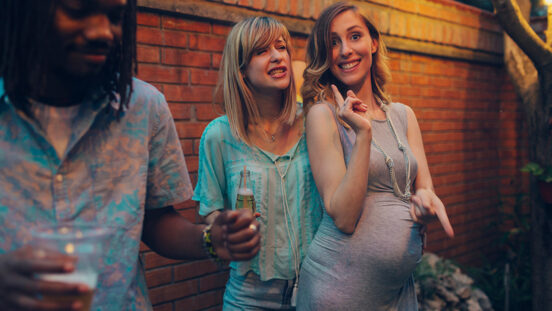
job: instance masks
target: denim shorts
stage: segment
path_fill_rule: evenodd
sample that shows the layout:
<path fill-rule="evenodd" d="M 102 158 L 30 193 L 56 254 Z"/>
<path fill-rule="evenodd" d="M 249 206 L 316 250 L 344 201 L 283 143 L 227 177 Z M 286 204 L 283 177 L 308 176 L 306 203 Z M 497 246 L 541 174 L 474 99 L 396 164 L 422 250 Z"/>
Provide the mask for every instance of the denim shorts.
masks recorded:
<path fill-rule="evenodd" d="M 294 280 L 273 279 L 266 281 L 261 281 L 259 276 L 255 273 L 251 271 L 244 275 L 240 275 L 233 269 L 231 269 L 229 279 L 226 285 L 223 301 L 223 311 L 239 311 L 246 310 L 250 311 L 257 310 L 296 310 L 291 305 L 291 298 L 294 284 Z"/>

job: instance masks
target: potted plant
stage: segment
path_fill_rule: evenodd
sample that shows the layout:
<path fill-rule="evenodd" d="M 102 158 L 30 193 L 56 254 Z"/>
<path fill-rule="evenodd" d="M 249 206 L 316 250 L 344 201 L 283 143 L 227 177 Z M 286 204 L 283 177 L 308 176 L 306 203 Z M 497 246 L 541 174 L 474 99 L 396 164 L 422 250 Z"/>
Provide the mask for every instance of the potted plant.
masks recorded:
<path fill-rule="evenodd" d="M 539 190 L 542 198 L 548 204 L 552 204 L 552 167 L 543 167 L 537 163 L 533 162 L 530 162 L 522 168 L 521 171 L 530 173 L 537 178 Z"/>

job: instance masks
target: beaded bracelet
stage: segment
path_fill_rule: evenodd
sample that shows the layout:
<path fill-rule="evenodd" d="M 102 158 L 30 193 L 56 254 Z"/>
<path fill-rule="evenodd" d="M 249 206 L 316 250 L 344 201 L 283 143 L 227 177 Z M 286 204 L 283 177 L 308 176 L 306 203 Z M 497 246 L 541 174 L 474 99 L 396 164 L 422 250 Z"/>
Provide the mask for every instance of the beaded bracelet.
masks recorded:
<path fill-rule="evenodd" d="M 207 252 L 210 258 L 215 260 L 217 263 L 221 263 L 222 259 L 218 256 L 213 245 L 212 240 L 212 236 L 211 232 L 212 224 L 208 224 L 203 230 L 203 246 L 204 248 Z"/>

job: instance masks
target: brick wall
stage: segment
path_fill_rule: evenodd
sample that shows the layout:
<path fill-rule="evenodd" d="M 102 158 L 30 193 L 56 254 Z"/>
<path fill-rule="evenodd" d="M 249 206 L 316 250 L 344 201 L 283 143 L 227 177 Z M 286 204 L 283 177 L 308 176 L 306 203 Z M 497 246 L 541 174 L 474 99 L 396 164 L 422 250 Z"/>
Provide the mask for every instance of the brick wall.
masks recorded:
<path fill-rule="evenodd" d="M 390 50 L 393 80 L 388 89 L 394 100 L 411 106 L 417 114 L 423 134 L 425 148 L 437 193 L 446 205 L 457 236 L 454 240 L 447 239 L 437 223 L 429 226 L 428 250 L 467 264 L 478 264 L 482 254 L 493 254 L 492 236 L 485 231 L 485 227 L 498 211 L 500 204 L 512 205 L 516 194 L 527 189 L 527 178 L 518 172 L 526 159 L 523 125 L 516 96 L 502 63 L 502 34 L 493 17 L 488 13 L 448 0 L 367 0 L 359 3 L 380 26 Z M 208 122 L 219 115 L 220 109 L 211 104 L 224 42 L 232 23 L 248 15 L 264 14 L 276 17 L 283 21 L 292 32 L 295 49 L 294 59 L 304 59 L 306 38 L 315 17 L 330 0 L 200 0 L 139 0 L 138 39 L 139 78 L 151 83 L 164 93 L 172 111 L 193 183 L 197 180 L 199 138 Z M 142 246 L 142 258 L 145 264 L 151 299 L 156 311 L 183 310 L 219 310 L 227 274 L 225 269 L 220 270 L 210 261 L 177 261 L 165 259 Z M 190 201 L 176 207 L 189 221 L 200 222 L 194 202 Z"/>

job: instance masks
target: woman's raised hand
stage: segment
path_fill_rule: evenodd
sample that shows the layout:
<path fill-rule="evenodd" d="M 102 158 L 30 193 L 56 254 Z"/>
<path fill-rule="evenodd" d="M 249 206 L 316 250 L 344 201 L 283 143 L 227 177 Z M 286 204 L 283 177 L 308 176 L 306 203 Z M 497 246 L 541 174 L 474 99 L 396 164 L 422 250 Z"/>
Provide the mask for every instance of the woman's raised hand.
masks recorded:
<path fill-rule="evenodd" d="M 367 118 L 364 113 L 367 111 L 368 107 L 357 97 L 353 91 L 349 90 L 347 93 L 347 97 L 348 98 L 344 99 L 339 91 L 336 86 L 332 84 L 331 86 L 334 96 L 336 102 L 339 107 L 338 116 L 345 121 L 348 125 L 352 127 L 357 134 L 361 131 L 367 131 L 371 134 L 371 119 Z"/>

